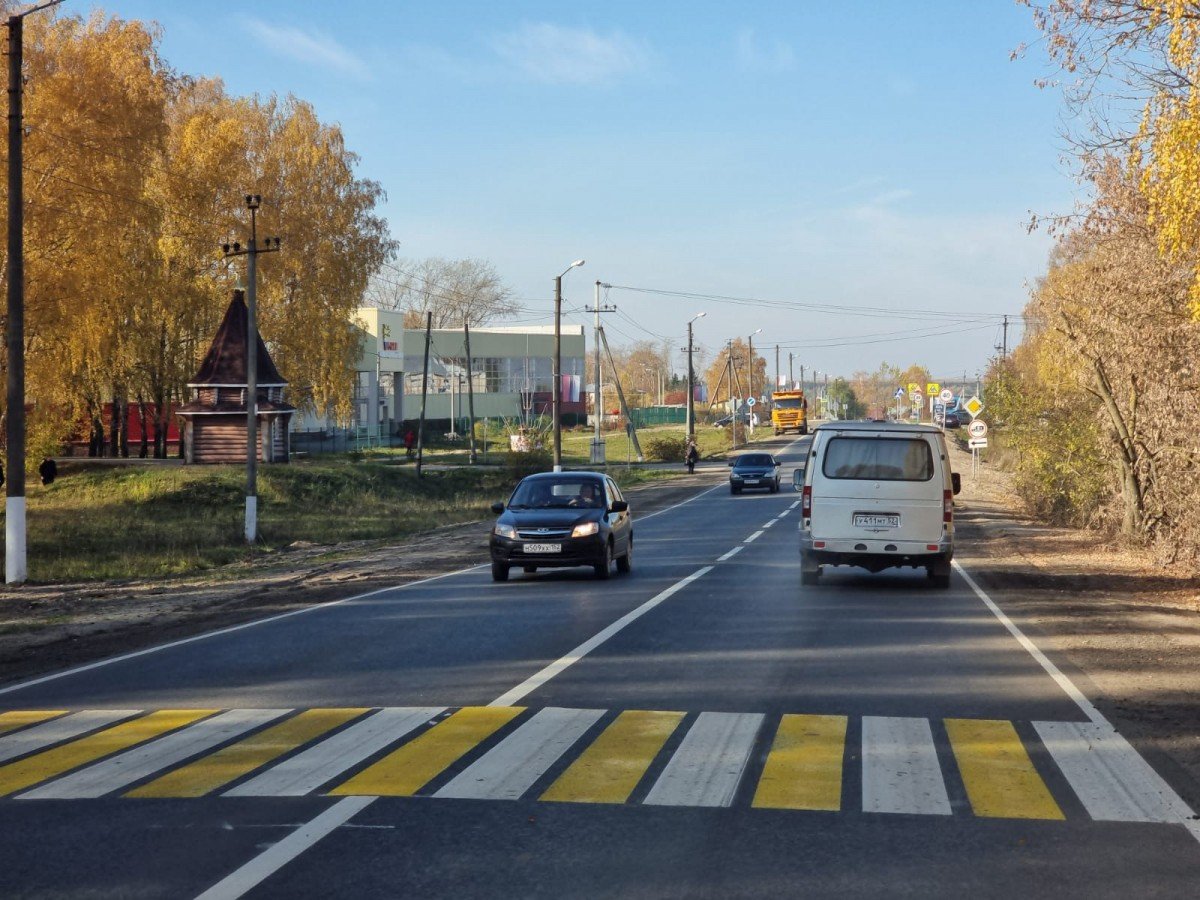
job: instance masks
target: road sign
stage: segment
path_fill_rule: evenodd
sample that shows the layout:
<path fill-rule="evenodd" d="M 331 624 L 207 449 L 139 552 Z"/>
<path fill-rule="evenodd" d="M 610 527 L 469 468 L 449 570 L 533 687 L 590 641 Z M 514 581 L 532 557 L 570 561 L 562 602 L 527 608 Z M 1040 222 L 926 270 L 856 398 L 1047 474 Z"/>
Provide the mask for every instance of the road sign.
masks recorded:
<path fill-rule="evenodd" d="M 968 432 L 971 438 L 985 438 L 988 432 L 988 428 L 987 423 L 980 419 L 976 419 L 968 425 Z"/>
<path fill-rule="evenodd" d="M 946 388 L 941 391 L 939 395 L 942 402 L 948 404 L 952 401 L 954 396 L 952 390 Z"/>
<path fill-rule="evenodd" d="M 921 393 L 921 385 L 918 383 L 908 383 L 907 387 L 907 391 L 910 396 L 917 395 Z"/>
<path fill-rule="evenodd" d="M 752 407 L 756 405 L 757 401 L 755 397 L 749 397 L 746 401 L 746 406 Z"/>
<path fill-rule="evenodd" d="M 902 399 L 906 396 L 906 392 L 904 388 L 898 387 L 894 393 L 893 399 L 898 400 Z"/>
<path fill-rule="evenodd" d="M 945 410 L 945 405 L 939 401 L 935 401 L 933 405 L 933 413 L 939 416 L 944 414 Z"/>
<path fill-rule="evenodd" d="M 931 382 L 926 384 L 926 393 L 931 396 L 939 394 L 941 390 L 941 383 Z"/>
<path fill-rule="evenodd" d="M 975 437 L 969 439 L 968 444 L 969 449 L 975 449 L 986 448 L 988 445 L 988 439 L 985 437 L 973 438 Z"/>
<path fill-rule="evenodd" d="M 984 408 L 984 404 L 977 396 L 973 396 L 964 404 L 964 408 L 974 417 L 976 417 L 981 413 Z"/>

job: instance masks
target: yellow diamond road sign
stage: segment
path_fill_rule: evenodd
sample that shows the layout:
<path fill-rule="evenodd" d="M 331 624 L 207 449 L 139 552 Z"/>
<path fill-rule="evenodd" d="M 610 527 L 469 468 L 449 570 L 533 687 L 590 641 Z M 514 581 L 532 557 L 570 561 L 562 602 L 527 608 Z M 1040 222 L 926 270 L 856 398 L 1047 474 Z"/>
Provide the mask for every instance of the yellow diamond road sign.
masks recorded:
<path fill-rule="evenodd" d="M 965 409 L 974 417 L 979 415 L 979 414 L 984 408 L 984 403 L 976 396 L 972 396 L 964 405 Z"/>
<path fill-rule="evenodd" d="M 932 397 L 939 394 L 941 390 L 941 386 L 940 383 L 931 382 L 926 384 L 926 394 Z"/>

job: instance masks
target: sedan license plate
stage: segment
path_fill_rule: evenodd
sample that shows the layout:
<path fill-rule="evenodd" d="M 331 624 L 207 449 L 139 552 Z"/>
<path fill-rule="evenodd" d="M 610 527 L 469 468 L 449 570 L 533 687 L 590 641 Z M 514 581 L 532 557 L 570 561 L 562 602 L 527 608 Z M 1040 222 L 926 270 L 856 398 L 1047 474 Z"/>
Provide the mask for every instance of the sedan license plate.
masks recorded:
<path fill-rule="evenodd" d="M 562 550 L 562 543 L 530 543 L 522 545 L 525 553 L 536 554 L 545 554 L 560 553 Z"/>
<path fill-rule="evenodd" d="M 868 514 L 856 513 L 853 517 L 853 526 L 875 530 L 899 528 L 901 519 L 899 514 Z"/>
<path fill-rule="evenodd" d="M 744 478 L 744 483 L 748 485 L 756 485 L 760 482 L 758 478 Z"/>

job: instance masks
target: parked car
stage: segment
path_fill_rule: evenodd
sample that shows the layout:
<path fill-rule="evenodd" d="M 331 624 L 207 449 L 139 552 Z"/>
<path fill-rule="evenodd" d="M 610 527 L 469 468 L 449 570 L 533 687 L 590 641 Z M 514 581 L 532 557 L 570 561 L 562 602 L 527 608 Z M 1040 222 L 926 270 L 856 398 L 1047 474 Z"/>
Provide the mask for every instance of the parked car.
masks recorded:
<path fill-rule="evenodd" d="M 964 420 L 965 414 L 961 413 L 956 410 L 952 410 L 945 413 L 944 422 L 944 427 L 948 429 L 956 429 L 961 427 Z"/>
<path fill-rule="evenodd" d="M 592 566 L 597 578 L 609 578 L 614 560 L 619 572 L 629 572 L 632 567 L 634 541 L 632 519 L 627 502 L 611 478 L 596 472 L 537 473 L 525 478 L 517 485 L 507 503 L 494 503 L 492 509 L 498 516 L 490 537 L 490 555 L 493 581 L 507 581 L 511 566 L 521 566 L 526 573 L 536 572 L 538 568 Z"/>
<path fill-rule="evenodd" d="M 731 468 L 729 480 L 731 494 L 739 494 L 745 489 L 766 489 L 773 494 L 779 491 L 780 479 L 778 468 L 781 464 L 769 453 L 744 453 L 728 463 Z"/>
<path fill-rule="evenodd" d="M 924 567 L 936 588 L 949 587 L 954 545 L 953 496 L 960 491 L 960 476 L 950 470 L 945 435 L 934 426 L 891 423 L 856 422 L 823 424 L 816 429 L 807 464 L 793 473 L 793 485 L 802 493 L 800 534 L 801 584 L 817 584 L 824 565 L 861 566 L 875 573 L 890 567 Z"/>
<path fill-rule="evenodd" d="M 713 422 L 714 427 L 723 428 L 730 426 L 735 421 L 735 416 L 731 414 L 718 419 Z M 744 425 L 749 426 L 751 422 L 751 413 L 747 412 L 740 413 L 741 420 Z"/>

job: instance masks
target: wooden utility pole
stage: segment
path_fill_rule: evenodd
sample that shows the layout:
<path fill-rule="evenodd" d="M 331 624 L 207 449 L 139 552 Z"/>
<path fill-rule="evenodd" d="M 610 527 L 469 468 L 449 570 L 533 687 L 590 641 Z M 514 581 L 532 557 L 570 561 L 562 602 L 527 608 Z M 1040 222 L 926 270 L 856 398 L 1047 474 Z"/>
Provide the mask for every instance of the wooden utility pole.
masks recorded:
<path fill-rule="evenodd" d="M 629 434 L 630 440 L 639 462 L 644 461 L 644 457 L 630 411 L 626 401 L 621 382 L 621 378 L 610 350 L 603 327 L 600 328 L 600 336 L 612 373 L 622 412 L 625 417 L 629 427 Z"/>

